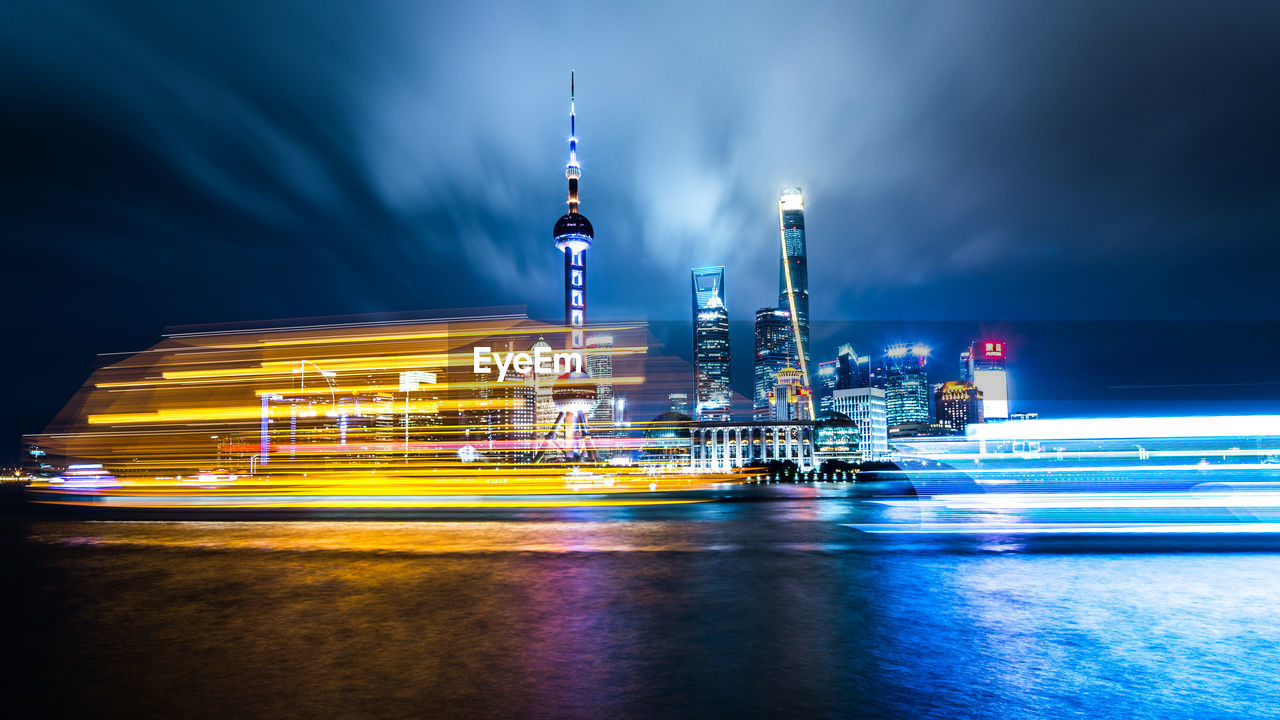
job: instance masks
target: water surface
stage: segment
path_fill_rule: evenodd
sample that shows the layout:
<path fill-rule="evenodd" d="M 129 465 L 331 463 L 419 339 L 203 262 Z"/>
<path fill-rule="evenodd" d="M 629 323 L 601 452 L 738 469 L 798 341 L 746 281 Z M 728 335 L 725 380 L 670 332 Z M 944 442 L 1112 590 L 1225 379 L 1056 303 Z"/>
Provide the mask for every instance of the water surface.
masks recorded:
<path fill-rule="evenodd" d="M 20 667 L 6 676 L 8 697 L 44 708 L 32 717 L 651 717 L 1200 718 L 1280 717 L 1275 691 L 1280 665 L 1280 552 L 1153 552 L 1161 547 L 1029 547 L 1009 538 L 974 541 L 884 540 L 839 525 L 869 520 L 876 510 L 852 500 L 827 499 L 501 514 L 484 520 L 409 522 L 115 522 L 40 520 L 7 523 L 2 548 L 7 648 Z"/>

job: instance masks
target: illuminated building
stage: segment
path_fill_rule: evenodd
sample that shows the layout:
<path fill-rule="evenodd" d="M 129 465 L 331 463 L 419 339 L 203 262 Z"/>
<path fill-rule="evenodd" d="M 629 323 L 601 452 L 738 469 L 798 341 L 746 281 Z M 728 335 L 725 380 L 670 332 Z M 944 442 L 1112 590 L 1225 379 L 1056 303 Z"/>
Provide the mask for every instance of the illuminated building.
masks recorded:
<path fill-rule="evenodd" d="M 692 280 L 694 327 L 694 391 L 695 417 L 699 420 L 728 420 L 731 416 L 730 353 L 728 316 L 724 288 L 724 266 L 694 268 L 691 272 Z"/>
<path fill-rule="evenodd" d="M 792 319 L 793 343 L 798 343 L 799 347 L 793 349 L 793 355 L 800 370 L 806 386 L 810 385 L 810 359 L 809 295 L 803 195 L 800 188 L 787 188 L 782 191 L 779 200 L 779 225 L 781 245 L 780 255 L 779 308 L 788 311 Z"/>
<path fill-rule="evenodd" d="M 836 388 L 844 389 L 871 387 L 871 379 L 870 356 L 858 356 L 850 344 L 846 343 L 838 347 L 836 363 Z"/>
<path fill-rule="evenodd" d="M 930 389 L 927 381 L 926 362 L 930 349 L 926 346 L 918 344 L 897 344 L 886 349 L 872 379 L 874 384 L 885 391 L 888 425 L 892 426 L 907 423 L 928 423 L 930 419 L 929 404 Z"/>
<path fill-rule="evenodd" d="M 691 458 L 691 432 L 692 420 L 687 414 L 671 411 L 660 415 L 650 422 L 643 434 L 643 442 L 640 460 L 641 464 L 665 466 L 676 468 L 686 468 L 690 466 Z"/>
<path fill-rule="evenodd" d="M 556 375 L 553 369 L 545 368 L 540 373 L 536 368 L 532 368 L 526 376 L 526 384 L 534 388 L 535 410 L 535 423 L 540 435 L 548 431 L 554 424 L 558 413 L 552 395 L 552 391 Z M 530 351 L 537 351 L 540 347 L 545 351 L 551 351 L 551 346 L 542 336 L 532 346 Z"/>
<path fill-rule="evenodd" d="M 553 233 L 556 247 L 564 255 L 565 283 L 564 289 L 565 323 L 569 330 L 569 347 L 580 350 L 585 344 L 584 336 L 587 312 L 586 258 L 594 238 L 593 227 L 587 218 L 579 213 L 578 189 L 581 170 L 576 154 L 576 115 L 574 107 L 574 84 L 571 72 L 571 132 L 569 140 L 569 160 L 565 172 L 568 183 L 568 203 L 569 211 L 556 222 Z"/>
<path fill-rule="evenodd" d="M 790 367 L 785 367 L 776 373 L 774 387 L 769 396 L 772 409 L 772 419 L 779 421 L 803 421 L 812 419 L 809 412 L 812 405 L 809 388 L 804 385 L 801 373 Z"/>
<path fill-rule="evenodd" d="M 689 403 L 689 397 L 687 393 L 670 393 L 668 396 L 670 412 L 681 414 L 688 415 Z"/>
<path fill-rule="evenodd" d="M 612 383 L 612 361 L 613 337 L 606 335 L 594 335 L 586 338 L 585 360 L 587 372 L 595 383 L 596 403 L 586 414 L 586 418 L 596 438 L 612 438 L 615 434 L 614 430 L 616 411 L 615 399 Z M 607 459 L 614 454 L 605 450 L 601 455 Z"/>
<path fill-rule="evenodd" d="M 838 461 L 848 463 L 857 463 L 863 460 L 861 453 L 861 430 L 849 417 L 837 412 L 827 412 L 814 425 L 815 449 L 815 460 L 820 467 L 825 461 Z"/>
<path fill-rule="evenodd" d="M 489 383 L 487 375 L 472 372 L 471 377 L 474 384 L 474 397 L 484 402 L 477 407 L 465 410 L 462 415 L 464 440 L 478 452 L 480 461 L 525 462 L 530 460 L 537 435 L 537 389 L 520 373 L 512 373 L 507 382 Z M 508 341 L 507 351 L 514 350 L 514 342 Z"/>
<path fill-rule="evenodd" d="M 969 425 L 984 422 L 983 392 L 970 383 L 950 381 L 940 385 L 935 391 L 935 403 L 937 423 L 949 427 L 954 433 L 963 434 Z"/>
<path fill-rule="evenodd" d="M 837 360 L 832 360 L 818 363 L 817 377 L 814 387 L 814 392 L 816 397 L 817 411 L 820 417 L 825 413 L 832 413 L 832 392 L 837 388 L 838 376 Z"/>
<path fill-rule="evenodd" d="M 788 311 L 771 307 L 758 309 L 755 316 L 755 345 L 753 414 L 762 418 L 771 416 L 770 394 L 774 387 L 778 372 L 789 365 L 794 355 L 794 336 Z"/>
<path fill-rule="evenodd" d="M 795 463 L 802 473 L 815 468 L 814 426 L 811 421 L 752 421 L 748 422 L 711 422 L 697 423 L 692 430 L 692 466 L 695 470 L 723 472 L 741 468 L 762 467 L 773 461 Z"/>
<path fill-rule="evenodd" d="M 833 412 L 838 413 L 848 418 L 857 426 L 859 433 L 859 459 L 863 461 L 878 460 L 888 455 L 888 434 L 887 413 L 885 392 L 881 389 L 864 387 L 863 388 L 835 389 L 832 395 Z"/>
<path fill-rule="evenodd" d="M 968 350 L 962 353 L 961 360 L 963 379 L 971 383 L 982 391 L 984 417 L 989 420 L 1009 419 L 1010 409 L 1006 361 L 1007 357 L 1007 343 L 996 338 L 973 342 Z"/>

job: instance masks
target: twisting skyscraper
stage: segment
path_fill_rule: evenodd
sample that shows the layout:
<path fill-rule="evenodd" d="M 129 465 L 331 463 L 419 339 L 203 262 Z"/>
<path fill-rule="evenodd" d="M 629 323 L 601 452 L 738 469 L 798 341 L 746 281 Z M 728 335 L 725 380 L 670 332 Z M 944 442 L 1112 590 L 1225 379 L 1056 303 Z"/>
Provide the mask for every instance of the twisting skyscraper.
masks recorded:
<path fill-rule="evenodd" d="M 593 228 L 588 219 L 579 213 L 578 185 L 581 171 L 576 154 L 576 118 L 574 106 L 574 79 L 571 71 L 571 134 L 569 140 L 569 160 L 565 172 L 568 183 L 568 201 L 569 211 L 555 223 L 554 236 L 557 249 L 564 253 L 565 269 L 565 322 L 570 331 L 569 345 L 571 349 L 582 349 L 585 344 L 584 329 L 586 318 L 586 256 L 593 239 Z"/>
<path fill-rule="evenodd" d="M 811 383 L 810 367 L 811 361 L 809 323 L 809 296 L 803 195 L 800 188 L 787 188 L 782 191 L 779 201 L 779 215 L 781 242 L 779 293 L 779 308 L 788 311 L 792 317 L 793 336 L 798 348 L 797 363 L 804 376 L 805 386 Z"/>

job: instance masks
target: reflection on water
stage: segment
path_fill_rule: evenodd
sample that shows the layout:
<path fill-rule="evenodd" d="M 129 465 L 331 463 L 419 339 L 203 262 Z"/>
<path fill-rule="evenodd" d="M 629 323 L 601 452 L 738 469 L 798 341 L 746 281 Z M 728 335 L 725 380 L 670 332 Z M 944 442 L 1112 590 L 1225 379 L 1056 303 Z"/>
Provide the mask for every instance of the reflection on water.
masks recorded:
<path fill-rule="evenodd" d="M 886 542 L 840 525 L 869 521 L 875 510 L 852 500 L 712 504 L 648 509 L 579 510 L 461 522 L 115 522 L 41 521 L 7 526 L 3 547 L 3 608 L 24 669 L 6 676 L 10 698 L 40 701 L 46 715 L 164 717 L 653 717 L 660 716 L 1232 718 L 1278 716 L 1272 700 L 1275 667 L 1280 667 L 1280 554 L 1253 552 L 1078 552 L 1061 544 L 1049 552 L 988 538 L 980 543 Z"/>

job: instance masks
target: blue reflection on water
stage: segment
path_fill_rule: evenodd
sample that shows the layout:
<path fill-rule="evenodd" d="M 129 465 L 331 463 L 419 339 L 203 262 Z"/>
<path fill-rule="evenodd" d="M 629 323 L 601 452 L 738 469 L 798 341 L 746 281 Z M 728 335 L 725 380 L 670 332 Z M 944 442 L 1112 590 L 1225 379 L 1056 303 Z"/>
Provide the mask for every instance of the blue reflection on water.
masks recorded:
<path fill-rule="evenodd" d="M 1171 546 L 1039 543 L 1020 538 L 877 538 L 840 525 L 873 522 L 884 509 L 850 500 L 826 499 L 591 511 L 552 516 L 514 513 L 468 522 L 32 522 L 8 533 L 4 547 L 6 617 L 23 619 L 13 631 L 30 662 L 14 681 L 18 698 L 35 697 L 55 714 L 230 716 L 713 717 L 937 717 L 1235 718 L 1276 716 L 1272 693 L 1280 656 L 1280 554 L 1236 547 L 1170 553 Z M 76 683 L 49 668 L 75 668 Z"/>

